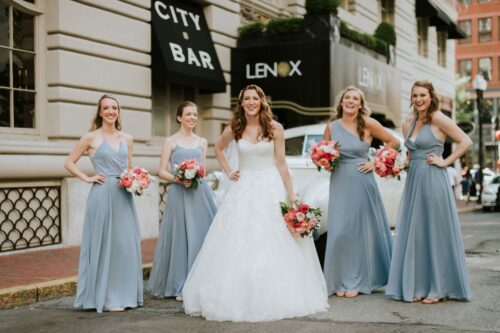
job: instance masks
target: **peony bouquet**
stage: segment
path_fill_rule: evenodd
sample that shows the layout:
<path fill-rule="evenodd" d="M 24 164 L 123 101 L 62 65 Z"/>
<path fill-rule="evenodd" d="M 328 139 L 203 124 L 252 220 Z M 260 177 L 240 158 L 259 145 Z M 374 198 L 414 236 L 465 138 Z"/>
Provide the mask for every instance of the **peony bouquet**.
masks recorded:
<path fill-rule="evenodd" d="M 313 162 L 317 167 L 319 172 L 322 168 L 330 172 L 334 171 L 340 158 L 340 144 L 334 141 L 322 140 L 312 147 L 311 152 L 311 158 Z"/>
<path fill-rule="evenodd" d="M 179 165 L 175 167 L 175 176 L 182 181 L 191 181 L 189 188 L 193 189 L 197 189 L 200 181 L 206 175 L 205 168 L 194 159 L 184 161 Z"/>
<path fill-rule="evenodd" d="M 376 151 L 375 158 L 375 172 L 381 177 L 388 177 L 388 176 L 400 178 L 400 172 L 406 170 L 405 163 L 405 158 L 401 152 L 399 147 L 395 149 L 384 146 L 382 146 Z"/>
<path fill-rule="evenodd" d="M 308 205 L 297 201 L 293 206 L 289 206 L 286 202 L 280 202 L 280 204 L 284 220 L 293 237 L 301 236 L 302 237 L 311 236 L 314 230 L 319 230 L 320 226 L 319 219 L 321 215 L 321 211 L 320 208 L 312 208 Z"/>
<path fill-rule="evenodd" d="M 119 187 L 125 189 L 129 192 L 135 195 L 140 196 L 153 180 L 153 178 L 146 169 L 137 167 L 133 168 L 122 172 L 119 178 Z"/>

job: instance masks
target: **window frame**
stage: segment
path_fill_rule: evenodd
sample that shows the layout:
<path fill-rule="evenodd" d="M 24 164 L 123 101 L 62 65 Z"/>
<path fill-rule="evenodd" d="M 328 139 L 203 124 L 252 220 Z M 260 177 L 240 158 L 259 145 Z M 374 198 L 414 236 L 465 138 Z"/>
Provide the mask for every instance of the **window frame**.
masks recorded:
<path fill-rule="evenodd" d="M 9 54 L 9 85 L 8 89 L 1 89 L 9 91 L 9 120 L 10 122 L 9 127 L 0 127 L 0 135 L 9 135 L 9 137 L 20 135 L 31 135 L 35 137 L 39 137 L 42 126 L 42 120 L 41 109 L 42 101 L 45 96 L 41 91 L 40 87 L 42 87 L 41 70 L 42 63 L 46 60 L 42 53 L 43 29 L 41 26 L 41 15 L 44 14 L 40 4 L 40 0 L 36 0 L 32 3 L 21 0 L 2 1 L 9 9 L 9 46 L 0 46 L 0 48 L 7 50 L 11 53 L 17 51 L 29 53 L 34 55 L 34 90 L 21 89 L 13 87 L 13 75 L 12 56 Z M 13 13 L 14 9 L 21 12 L 33 16 L 33 51 L 24 50 L 15 48 L 13 42 Z M 13 127 L 14 100 L 12 95 L 17 91 L 25 91 L 34 93 L 34 117 L 33 115 L 34 128 Z"/>
<path fill-rule="evenodd" d="M 477 27 L 478 43 L 488 43 L 493 41 L 492 31 L 493 29 L 492 23 L 493 25 L 492 18 L 493 17 L 481 17 L 483 18 L 478 18 L 477 23 Z M 481 21 L 483 21 L 484 20 L 489 20 L 489 33 L 487 34 L 483 32 L 482 34 L 481 29 Z M 481 36 L 485 36 L 488 35 L 490 39 L 481 41 Z"/>
<path fill-rule="evenodd" d="M 468 44 L 472 43 L 472 22 L 469 18 L 468 20 L 463 20 L 458 22 L 458 26 L 466 33 L 466 38 L 460 39 L 458 39 L 460 45 L 461 44 Z M 464 24 L 465 24 L 468 23 L 468 29 L 461 26 Z"/>
<path fill-rule="evenodd" d="M 447 44 L 448 32 L 446 31 L 437 31 L 437 61 L 439 65 L 443 67 L 447 67 Z"/>
<path fill-rule="evenodd" d="M 466 76 L 466 73 L 463 76 L 462 69 L 462 63 L 469 63 L 469 72 L 471 72 L 467 76 L 472 77 L 472 59 L 470 58 L 467 58 L 463 59 L 459 59 L 458 62 L 458 73 L 461 77 L 464 76 Z"/>
<path fill-rule="evenodd" d="M 492 81 L 493 79 L 493 72 L 492 74 L 493 66 L 493 61 L 492 57 L 480 57 L 482 58 L 478 58 L 477 65 L 477 72 L 483 74 L 483 72 L 481 68 L 481 60 L 485 59 L 489 59 L 489 75 L 483 75 L 484 79 L 487 81 Z"/>
<path fill-rule="evenodd" d="M 423 57 L 428 58 L 429 56 L 429 46 L 428 48 L 429 40 L 428 36 L 429 26 L 429 18 L 427 17 L 417 17 L 417 50 L 419 55 Z"/>

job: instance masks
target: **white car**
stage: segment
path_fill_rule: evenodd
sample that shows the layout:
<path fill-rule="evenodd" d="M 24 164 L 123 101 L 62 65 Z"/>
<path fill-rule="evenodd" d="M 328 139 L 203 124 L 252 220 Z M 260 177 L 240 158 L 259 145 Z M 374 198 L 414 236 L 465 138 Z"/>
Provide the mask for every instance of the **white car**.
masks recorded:
<path fill-rule="evenodd" d="M 286 157 L 291 176 L 294 189 L 301 201 L 305 202 L 313 207 L 320 207 L 322 212 L 320 235 L 324 234 L 327 229 L 330 173 L 323 171 L 319 172 L 316 166 L 312 163 L 309 152 L 312 146 L 322 139 L 325 124 L 317 124 L 285 129 L 285 135 Z M 383 179 L 375 174 L 375 177 L 378 184 L 389 221 L 391 227 L 395 227 L 397 212 L 404 185 L 406 173 L 401 173 L 401 180 L 390 178 Z M 219 190 L 219 183 L 228 181 L 219 170 L 208 174 L 207 179 L 208 183 L 215 193 L 217 202 L 224 195 L 223 191 Z M 399 139 L 402 153 L 406 155 L 406 149 L 403 144 L 404 140 L 400 134 L 394 130 L 388 129 L 391 133 Z"/>
<path fill-rule="evenodd" d="M 484 187 L 481 198 L 481 202 L 483 206 L 483 209 L 487 210 L 488 209 L 496 209 L 500 208 L 497 203 L 497 196 L 500 184 L 500 175 L 497 174 L 497 175 L 493 177 L 489 183 Z"/>
<path fill-rule="evenodd" d="M 301 200 L 315 207 L 320 207 L 323 213 L 321 219 L 321 227 L 320 234 L 326 232 L 328 216 L 329 186 L 330 173 L 324 171 L 318 172 L 316 167 L 310 158 L 310 149 L 318 142 L 322 139 L 326 124 L 318 124 L 285 129 L 285 141 L 287 162 L 290 170 L 294 189 Z M 376 181 L 379 187 L 389 221 L 391 227 L 395 227 L 397 212 L 399 206 L 399 202 L 403 192 L 406 173 L 401 173 L 401 180 L 394 178 L 382 178 L 375 174 Z M 388 129 L 391 133 L 399 139 L 402 153 L 406 155 L 406 150 L 402 136 L 394 130 Z"/>

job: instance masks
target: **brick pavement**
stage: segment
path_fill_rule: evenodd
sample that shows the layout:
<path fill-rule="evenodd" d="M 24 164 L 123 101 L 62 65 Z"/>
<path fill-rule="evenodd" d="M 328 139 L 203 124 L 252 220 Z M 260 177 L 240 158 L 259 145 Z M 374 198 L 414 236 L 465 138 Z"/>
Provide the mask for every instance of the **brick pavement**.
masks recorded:
<path fill-rule="evenodd" d="M 79 247 L 72 247 L 56 249 L 42 248 L 33 251 L 22 253 L 14 253 L 0 256 L 0 309 L 25 304 L 29 304 L 43 299 L 47 299 L 74 294 L 75 290 L 78 271 Z M 157 239 L 148 239 L 141 242 L 143 269 L 143 274 L 148 275 L 152 264 Z"/>

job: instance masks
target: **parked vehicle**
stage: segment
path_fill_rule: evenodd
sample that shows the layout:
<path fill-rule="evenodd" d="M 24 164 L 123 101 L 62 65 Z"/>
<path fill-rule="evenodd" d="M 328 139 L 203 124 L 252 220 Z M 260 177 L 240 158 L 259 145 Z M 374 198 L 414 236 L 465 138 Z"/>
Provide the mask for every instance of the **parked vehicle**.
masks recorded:
<path fill-rule="evenodd" d="M 301 199 L 311 205 L 316 207 L 320 207 L 323 212 L 320 234 L 326 232 L 328 216 L 329 186 L 330 174 L 324 171 L 318 172 L 316 167 L 312 162 L 310 158 L 310 149 L 318 142 L 322 139 L 325 124 L 317 124 L 292 128 L 285 130 L 285 141 L 287 162 L 291 173 L 294 189 Z M 391 227 L 395 228 L 398 207 L 403 191 L 406 174 L 402 172 L 400 180 L 393 178 L 382 178 L 375 174 L 376 181 L 379 187 L 389 221 Z M 401 134 L 391 129 L 387 129 L 399 139 L 402 152 L 404 155 L 406 151 L 403 138 Z"/>
<path fill-rule="evenodd" d="M 500 209 L 500 204 L 499 200 L 500 200 L 499 196 L 500 196 L 499 190 L 500 184 L 500 175 L 498 174 L 493 176 L 489 183 L 484 187 L 481 198 L 481 202 L 484 210 L 491 210 Z"/>
<path fill-rule="evenodd" d="M 324 171 L 319 172 L 310 157 L 310 151 L 313 146 L 322 139 L 325 124 L 318 124 L 285 129 L 285 135 L 286 157 L 292 180 L 295 191 L 300 199 L 314 207 L 320 207 L 322 211 L 320 235 L 326 232 L 327 228 L 328 214 L 329 188 L 330 174 Z M 394 178 L 381 179 L 376 173 L 375 177 L 380 190 L 389 221 L 391 227 L 395 227 L 397 212 L 404 185 L 405 173 L 401 173 L 401 181 Z M 208 182 L 215 191 L 217 196 L 221 196 L 217 191 L 219 182 L 227 181 L 219 170 L 208 175 Z M 405 154 L 406 152 L 403 143 L 403 138 L 397 131 L 387 129 L 400 140 L 400 146 Z"/>

